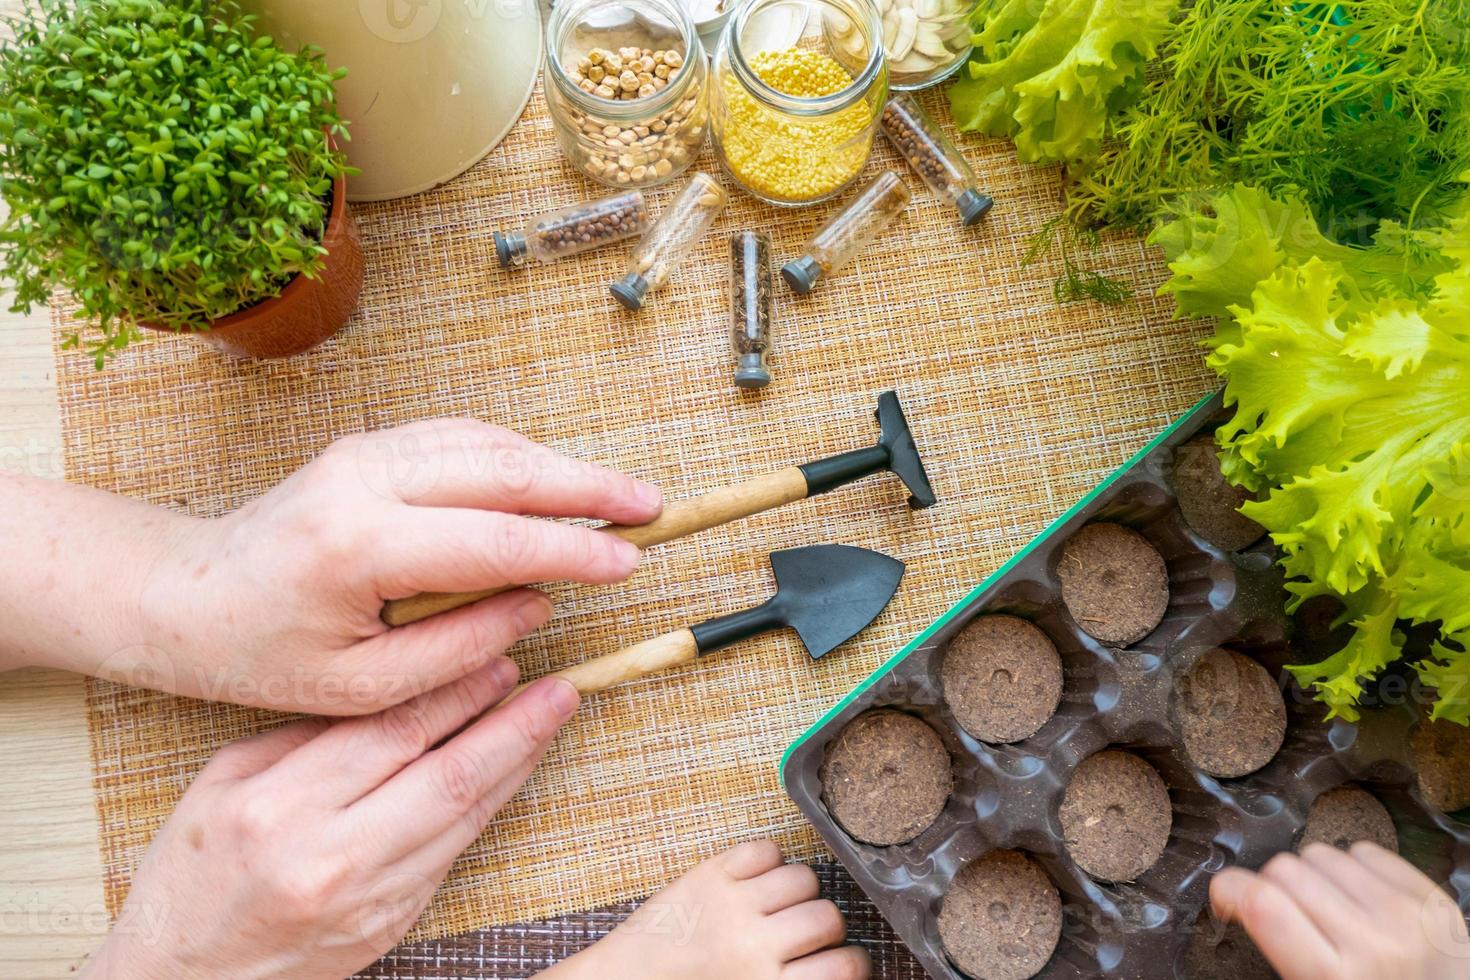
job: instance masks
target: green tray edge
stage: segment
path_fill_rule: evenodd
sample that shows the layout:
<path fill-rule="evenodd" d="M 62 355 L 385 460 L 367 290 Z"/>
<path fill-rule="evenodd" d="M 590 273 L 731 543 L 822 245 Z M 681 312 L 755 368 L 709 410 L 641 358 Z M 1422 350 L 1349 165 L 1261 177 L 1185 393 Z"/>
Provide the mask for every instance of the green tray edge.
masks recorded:
<path fill-rule="evenodd" d="M 1217 391 L 1202 398 L 1191 408 L 1170 424 L 1036 536 L 988 577 L 953 605 L 905 646 L 875 670 L 787 747 L 777 766 L 784 785 L 785 770 L 792 753 L 813 736 L 849 704 L 872 686 L 895 665 L 914 651 L 933 634 L 956 616 L 984 591 L 1003 576 L 1077 513 L 1104 492 L 1177 430 L 1191 421 L 1217 397 Z"/>

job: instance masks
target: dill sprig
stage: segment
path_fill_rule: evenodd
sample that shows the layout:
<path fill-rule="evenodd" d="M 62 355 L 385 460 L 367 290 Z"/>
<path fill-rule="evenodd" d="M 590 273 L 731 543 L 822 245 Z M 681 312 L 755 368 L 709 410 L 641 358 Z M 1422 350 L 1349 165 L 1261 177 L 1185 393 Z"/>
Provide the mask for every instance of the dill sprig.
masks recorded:
<path fill-rule="evenodd" d="M 1022 266 L 1028 266 L 1041 259 L 1054 248 L 1059 248 L 1064 271 L 1053 281 L 1053 296 L 1058 305 L 1091 300 L 1110 305 L 1122 305 L 1132 298 L 1132 291 L 1126 282 L 1080 266 L 1073 258 L 1073 248 L 1080 246 L 1095 250 L 1101 241 L 1096 229 L 1079 227 L 1064 214 L 1053 218 L 1044 223 L 1034 236 L 1021 262 Z"/>
<path fill-rule="evenodd" d="M 1470 0 L 1345 0 L 1332 4 L 1284 3 L 1279 0 L 1194 0 L 1161 46 L 1159 59 L 1150 67 L 1142 97 L 1115 117 L 1111 139 L 1094 165 L 1073 177 L 1068 213 L 1076 223 L 1148 230 L 1164 213 L 1203 192 L 1237 183 L 1302 195 L 1325 232 L 1342 243 L 1367 244 L 1389 223 L 1415 229 L 1440 224 L 1462 190 L 1454 179 L 1470 169 Z"/>

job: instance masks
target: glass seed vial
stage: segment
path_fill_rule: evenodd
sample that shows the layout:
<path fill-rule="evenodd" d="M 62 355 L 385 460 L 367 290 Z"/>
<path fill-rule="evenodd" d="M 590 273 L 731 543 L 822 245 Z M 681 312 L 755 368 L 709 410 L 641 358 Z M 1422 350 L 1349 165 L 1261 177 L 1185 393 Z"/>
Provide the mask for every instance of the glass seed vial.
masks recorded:
<path fill-rule="evenodd" d="M 911 95 L 899 94 L 889 100 L 881 116 L 881 128 L 891 143 L 932 191 L 959 211 L 963 225 L 970 226 L 980 221 L 991 208 L 993 200 L 978 189 L 978 179 L 959 151 Z"/>
<path fill-rule="evenodd" d="M 820 279 L 834 274 L 846 265 L 899 216 L 911 198 L 910 192 L 902 180 L 892 171 L 885 171 L 859 192 L 848 205 L 831 217 L 807 244 L 801 256 L 782 267 L 782 275 L 791 289 L 799 294 L 810 293 Z"/>
<path fill-rule="evenodd" d="M 529 258 L 548 263 L 625 239 L 645 232 L 648 222 L 646 202 L 641 191 L 632 191 L 610 197 L 568 206 L 536 217 L 520 231 L 493 233 L 498 261 L 501 267 L 523 266 Z"/>
<path fill-rule="evenodd" d="M 731 339 L 736 360 L 734 383 L 740 388 L 757 389 L 767 386 L 771 380 L 767 361 L 771 340 L 773 279 L 770 262 L 771 243 L 765 235 L 750 231 L 743 231 L 732 235 L 730 246 Z"/>
<path fill-rule="evenodd" d="M 614 297 L 629 310 L 640 310 L 648 292 L 664 285 L 674 270 L 705 234 L 728 203 L 728 194 L 715 178 L 704 172 L 696 172 L 688 184 L 645 233 L 631 256 L 627 274 L 609 286 Z"/>

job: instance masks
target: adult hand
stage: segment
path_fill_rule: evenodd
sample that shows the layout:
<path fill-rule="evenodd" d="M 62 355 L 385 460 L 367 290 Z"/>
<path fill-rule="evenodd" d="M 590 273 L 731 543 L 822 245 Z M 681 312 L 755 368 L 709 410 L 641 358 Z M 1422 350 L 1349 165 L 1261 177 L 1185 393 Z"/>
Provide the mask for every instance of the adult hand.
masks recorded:
<path fill-rule="evenodd" d="M 1284 852 L 1272 858 L 1258 873 L 1236 868 L 1224 869 L 1212 880 L 1210 894 L 1215 917 L 1223 921 L 1238 921 L 1284 980 L 1464 980 L 1470 976 L 1470 944 L 1464 915 L 1444 891 L 1402 858 L 1371 842 L 1357 842 L 1347 852 L 1318 842 L 1307 846 L 1300 856 Z"/>
<path fill-rule="evenodd" d="M 153 842 L 138 869 L 117 923 L 85 975 L 116 980 L 163 977 L 346 977 L 375 960 L 396 944 L 420 914 L 452 863 L 524 781 L 577 704 L 577 691 L 564 681 L 546 677 L 476 721 L 440 747 L 431 747 L 503 697 L 515 684 L 516 670 L 508 659 L 499 658 L 463 678 L 380 714 L 332 722 L 318 718 L 292 723 L 222 748 L 200 773 Z"/>
<path fill-rule="evenodd" d="M 427 591 L 473 591 L 545 581 L 616 582 L 628 577 L 640 558 L 636 546 L 589 528 L 531 517 L 581 517 L 638 525 L 656 517 L 662 505 L 657 489 L 601 467 L 567 458 L 499 427 L 447 418 L 342 439 L 263 497 L 220 519 L 194 520 L 92 490 L 34 480 L 18 489 L 0 484 L 0 529 L 13 532 L 13 574 L 31 576 L 48 555 L 63 565 L 47 577 L 56 590 L 40 594 L 17 583 L 0 598 L 0 656 L 9 632 L 18 635 L 16 663 L 48 663 L 171 692 L 262 707 L 331 715 L 363 714 L 394 704 L 482 668 L 551 616 L 551 605 L 543 594 L 522 588 L 394 630 L 379 620 L 383 601 Z"/>

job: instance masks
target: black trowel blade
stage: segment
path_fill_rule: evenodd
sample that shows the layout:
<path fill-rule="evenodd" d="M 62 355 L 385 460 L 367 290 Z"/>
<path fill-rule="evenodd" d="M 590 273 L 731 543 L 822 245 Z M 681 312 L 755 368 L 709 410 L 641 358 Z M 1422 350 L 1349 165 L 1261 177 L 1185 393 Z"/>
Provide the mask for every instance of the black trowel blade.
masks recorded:
<path fill-rule="evenodd" d="M 813 659 L 819 658 L 858 634 L 878 616 L 894 596 L 905 571 L 904 563 L 879 552 L 845 545 L 816 545 L 774 552 L 770 557 L 778 592 L 771 603 L 777 606 L 786 625 L 795 630 Z"/>

